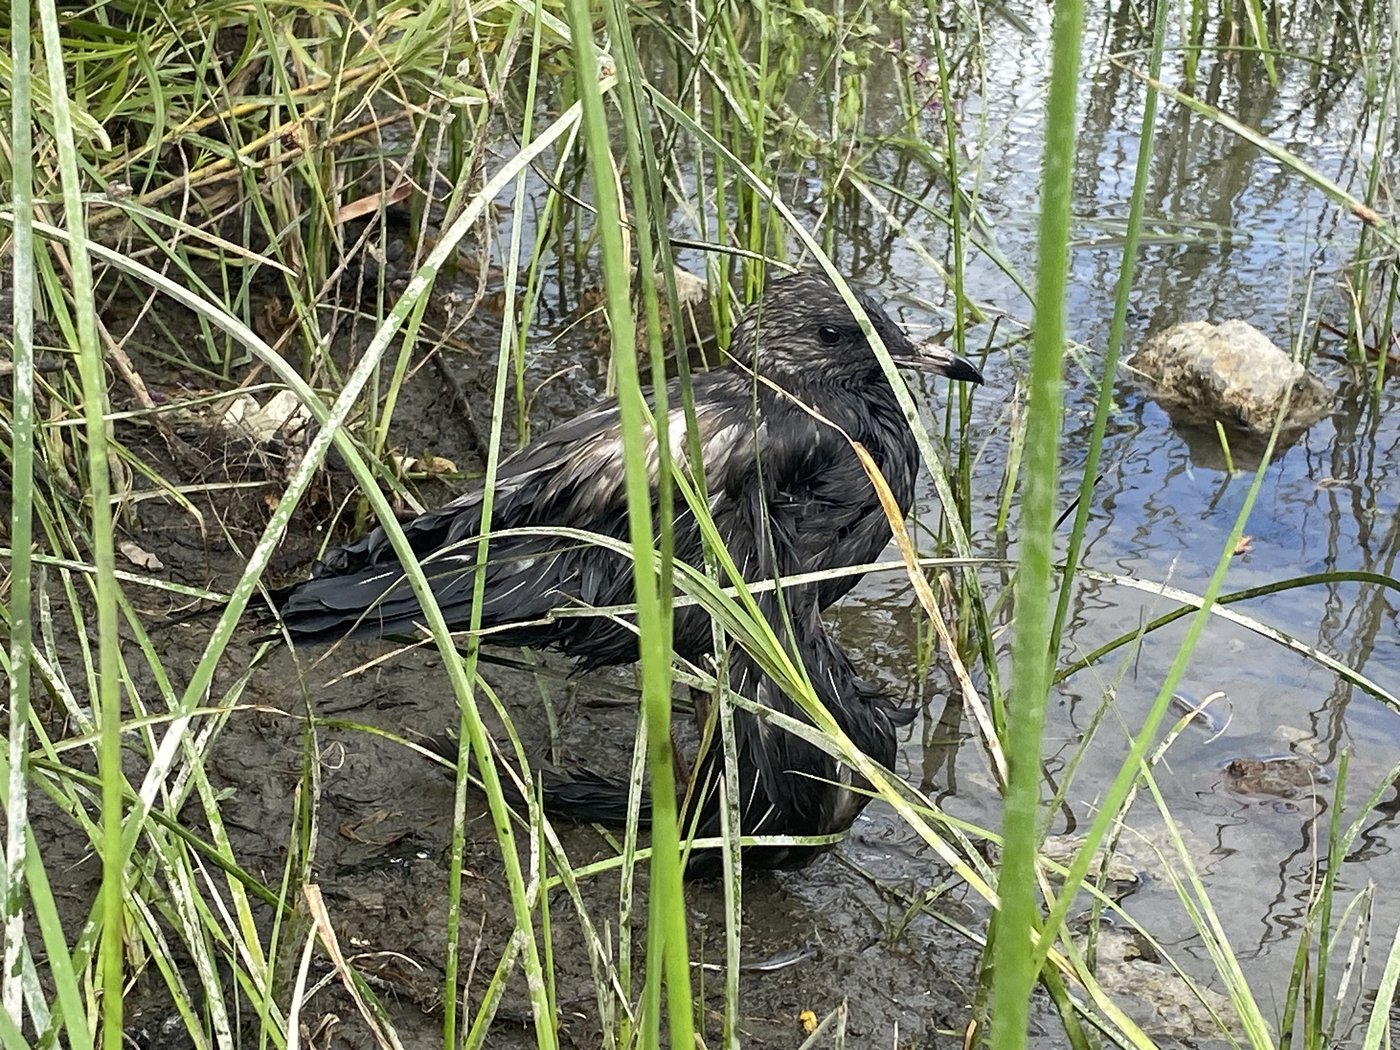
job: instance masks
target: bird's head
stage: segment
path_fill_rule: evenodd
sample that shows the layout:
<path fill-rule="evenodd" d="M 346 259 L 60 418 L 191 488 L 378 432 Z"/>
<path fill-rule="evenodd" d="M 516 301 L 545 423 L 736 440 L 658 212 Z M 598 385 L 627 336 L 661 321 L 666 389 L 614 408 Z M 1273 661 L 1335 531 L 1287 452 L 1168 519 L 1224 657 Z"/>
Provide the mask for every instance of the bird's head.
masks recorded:
<path fill-rule="evenodd" d="M 869 341 L 835 286 L 823 273 L 802 272 L 773 281 L 736 327 L 729 352 L 739 362 L 780 383 L 810 381 L 815 378 L 849 384 L 875 381 L 882 376 L 881 368 Z M 981 384 L 983 375 L 972 363 L 937 344 L 915 345 L 903 330 L 871 296 L 858 291 L 854 295 L 897 366 Z"/>

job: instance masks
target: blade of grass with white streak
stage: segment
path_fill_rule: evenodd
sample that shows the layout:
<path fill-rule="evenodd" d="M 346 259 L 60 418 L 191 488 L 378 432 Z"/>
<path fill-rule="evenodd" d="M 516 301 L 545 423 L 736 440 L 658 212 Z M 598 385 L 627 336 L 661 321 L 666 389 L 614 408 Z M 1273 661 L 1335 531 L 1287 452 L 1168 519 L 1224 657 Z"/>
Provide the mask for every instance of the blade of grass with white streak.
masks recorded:
<path fill-rule="evenodd" d="M 97 693 L 90 698 L 99 711 L 101 734 L 98 755 L 102 781 L 101 803 L 102 825 L 101 943 L 102 1039 L 108 1050 L 118 1050 L 122 1045 L 124 951 L 122 918 L 125 907 L 125 854 L 122 848 L 121 704 L 119 690 L 119 648 L 114 547 L 105 412 L 107 402 L 105 371 L 97 330 L 97 312 L 86 234 L 79 163 L 67 91 L 67 81 L 57 7 L 53 0 L 40 0 L 39 9 L 45 68 L 53 109 L 55 146 L 57 150 L 65 218 L 72 248 L 69 262 L 78 341 L 78 368 L 81 379 L 87 448 L 86 483 L 92 518 L 92 554 L 96 571 L 98 670 Z"/>
<path fill-rule="evenodd" d="M 0 995 L 4 1010 L 18 1027 L 22 1023 L 23 973 L 19 965 L 25 942 L 25 894 L 20 888 L 24 880 L 28 832 L 27 736 L 30 708 L 31 656 L 31 549 L 34 485 L 34 264 L 32 139 L 29 76 L 11 77 L 12 193 L 16 217 L 11 248 L 12 283 L 12 390 L 10 475 L 11 479 L 10 633 L 8 767 L 5 783 L 6 832 L 3 886 L 3 983 Z M 10 25 L 12 68 L 26 68 L 29 62 L 31 10 L 28 0 L 13 0 Z"/>

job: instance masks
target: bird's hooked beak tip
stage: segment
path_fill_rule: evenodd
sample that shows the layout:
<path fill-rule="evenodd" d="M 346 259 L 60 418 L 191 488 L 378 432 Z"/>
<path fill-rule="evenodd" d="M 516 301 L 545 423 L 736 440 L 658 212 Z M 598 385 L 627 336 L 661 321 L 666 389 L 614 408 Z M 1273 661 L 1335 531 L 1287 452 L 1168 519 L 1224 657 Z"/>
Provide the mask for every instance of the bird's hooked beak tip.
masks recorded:
<path fill-rule="evenodd" d="M 969 360 L 953 353 L 941 344 L 929 341 L 915 347 L 912 357 L 908 362 L 909 367 L 922 371 L 936 372 L 952 380 L 970 382 L 979 385 L 984 383 L 983 373 Z"/>
<path fill-rule="evenodd" d="M 958 355 L 950 355 L 951 360 L 948 366 L 944 370 L 944 375 L 951 380 L 958 380 L 980 385 L 984 384 L 984 377 L 981 371 L 969 360 Z"/>

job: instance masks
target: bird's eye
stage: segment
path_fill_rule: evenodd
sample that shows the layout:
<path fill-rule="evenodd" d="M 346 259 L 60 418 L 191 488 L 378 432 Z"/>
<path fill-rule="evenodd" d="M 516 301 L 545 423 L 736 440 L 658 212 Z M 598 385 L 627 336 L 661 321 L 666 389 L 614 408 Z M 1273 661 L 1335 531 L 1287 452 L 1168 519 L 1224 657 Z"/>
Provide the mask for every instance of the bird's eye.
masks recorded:
<path fill-rule="evenodd" d="M 835 327 L 828 325 L 823 325 L 818 328 L 817 333 L 818 338 L 824 345 L 831 346 L 835 346 L 841 342 L 841 333 Z"/>

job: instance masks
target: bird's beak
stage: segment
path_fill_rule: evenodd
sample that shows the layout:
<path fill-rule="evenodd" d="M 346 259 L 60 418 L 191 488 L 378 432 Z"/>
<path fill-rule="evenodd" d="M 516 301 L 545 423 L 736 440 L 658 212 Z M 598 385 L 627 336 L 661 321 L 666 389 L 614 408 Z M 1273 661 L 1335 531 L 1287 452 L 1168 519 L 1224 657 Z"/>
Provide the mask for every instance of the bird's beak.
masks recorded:
<path fill-rule="evenodd" d="M 984 380 L 981 371 L 969 360 L 953 353 L 940 343 L 929 341 L 912 347 L 911 352 L 899 359 L 897 363 L 915 370 L 940 374 L 952 380 L 965 381 L 980 385 Z"/>

